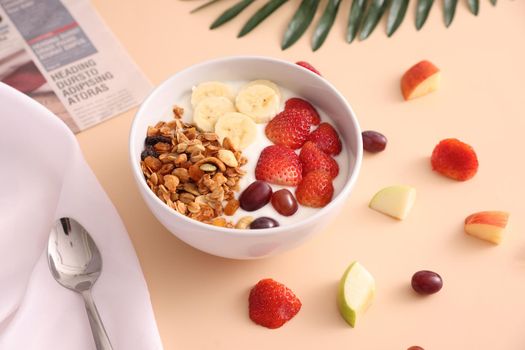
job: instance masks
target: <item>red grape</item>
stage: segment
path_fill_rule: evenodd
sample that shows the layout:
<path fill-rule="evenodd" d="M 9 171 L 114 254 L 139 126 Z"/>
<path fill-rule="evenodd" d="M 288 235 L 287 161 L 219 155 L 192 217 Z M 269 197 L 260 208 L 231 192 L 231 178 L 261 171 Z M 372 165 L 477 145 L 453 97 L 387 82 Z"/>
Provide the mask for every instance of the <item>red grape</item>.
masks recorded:
<path fill-rule="evenodd" d="M 261 208 L 267 204 L 270 200 L 272 195 L 272 190 L 271 186 L 267 183 L 263 181 L 255 181 L 246 188 L 241 194 L 239 199 L 241 208 L 247 211 L 254 211 Z"/>
<path fill-rule="evenodd" d="M 294 214 L 298 209 L 298 204 L 294 196 L 288 189 L 282 189 L 272 194 L 271 202 L 273 206 L 277 212 L 284 216 L 290 216 Z"/>
<path fill-rule="evenodd" d="M 263 229 L 275 227 L 279 226 L 278 222 L 272 218 L 266 217 L 262 217 L 255 219 L 250 225 L 250 229 Z"/>
<path fill-rule="evenodd" d="M 374 153 L 380 152 L 384 150 L 386 146 L 387 142 L 387 138 L 382 134 L 378 132 L 369 130 L 362 132 L 363 146 L 364 150 Z"/>
<path fill-rule="evenodd" d="M 426 295 L 431 294 L 437 293 L 443 287 L 443 282 L 441 276 L 435 272 L 423 270 L 424 271 L 419 271 L 414 274 L 411 281 L 412 287 L 417 293 Z"/>

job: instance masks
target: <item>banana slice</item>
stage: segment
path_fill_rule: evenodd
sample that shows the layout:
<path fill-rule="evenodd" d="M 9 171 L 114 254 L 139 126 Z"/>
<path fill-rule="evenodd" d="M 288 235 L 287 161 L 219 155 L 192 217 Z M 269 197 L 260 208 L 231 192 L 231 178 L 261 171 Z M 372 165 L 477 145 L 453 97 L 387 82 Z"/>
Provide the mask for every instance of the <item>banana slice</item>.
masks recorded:
<path fill-rule="evenodd" d="M 269 121 L 278 113 L 280 104 L 280 98 L 274 89 L 266 85 L 259 84 L 249 85 L 249 84 L 241 90 L 237 96 L 235 102 L 236 107 L 240 112 L 249 116 L 257 123 L 264 123 Z"/>
<path fill-rule="evenodd" d="M 207 97 L 198 103 L 194 110 L 193 117 L 193 123 L 199 128 L 206 132 L 213 132 L 218 119 L 228 112 L 235 112 L 236 110 L 232 101 L 225 97 L 221 96 L 215 96 L 211 97 Z"/>
<path fill-rule="evenodd" d="M 218 96 L 222 96 L 234 101 L 234 95 L 232 89 L 227 85 L 221 82 L 211 81 L 209 82 L 204 82 L 200 84 L 193 88 L 191 99 L 191 104 L 195 107 L 199 102 L 208 97 Z"/>
<path fill-rule="evenodd" d="M 255 80 L 248 83 L 247 86 L 258 85 L 263 85 L 267 86 L 271 88 L 276 92 L 279 97 L 280 101 L 282 99 L 282 95 L 280 89 L 277 84 L 271 81 L 267 80 Z"/>
<path fill-rule="evenodd" d="M 235 148 L 240 149 L 244 149 L 254 141 L 255 141 L 257 134 L 257 127 L 255 123 L 251 118 L 244 114 L 235 112 L 231 112 L 223 115 L 217 122 L 215 126 L 215 132 L 218 136 L 221 142 L 227 137 L 231 140 Z"/>

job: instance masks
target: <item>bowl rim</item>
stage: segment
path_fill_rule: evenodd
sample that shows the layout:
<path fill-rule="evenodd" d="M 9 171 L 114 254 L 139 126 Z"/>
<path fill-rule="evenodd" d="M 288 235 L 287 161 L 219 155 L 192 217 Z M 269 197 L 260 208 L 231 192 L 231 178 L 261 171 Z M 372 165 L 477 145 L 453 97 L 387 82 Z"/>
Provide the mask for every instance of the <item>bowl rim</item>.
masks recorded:
<path fill-rule="evenodd" d="M 190 225 L 195 225 L 209 232 L 219 232 L 230 235 L 245 238 L 265 236 L 295 232 L 297 228 L 309 226 L 324 215 L 326 211 L 333 210 L 346 199 L 356 182 L 359 175 L 362 163 L 363 153 L 361 130 L 355 113 L 346 98 L 338 91 L 336 87 L 325 78 L 303 67 L 291 62 L 271 57 L 254 55 L 234 55 L 207 60 L 187 67 L 171 75 L 155 87 L 143 101 L 133 118 L 129 134 L 128 147 L 129 159 L 135 180 L 148 196 L 158 203 L 164 212 L 177 216 Z M 140 163 L 136 158 L 133 136 L 138 137 L 137 124 L 146 107 L 162 87 L 177 76 L 208 65 L 226 63 L 239 60 L 246 60 L 263 61 L 283 65 L 290 69 L 297 70 L 310 75 L 324 85 L 341 100 L 346 108 L 346 112 L 354 126 L 356 130 L 355 138 L 357 142 L 357 147 L 354 166 L 348 178 L 340 192 L 333 198 L 331 202 L 306 219 L 288 225 L 265 229 L 257 230 L 228 228 L 210 225 L 188 217 L 177 212 L 170 208 L 151 191 L 144 180 Z"/>

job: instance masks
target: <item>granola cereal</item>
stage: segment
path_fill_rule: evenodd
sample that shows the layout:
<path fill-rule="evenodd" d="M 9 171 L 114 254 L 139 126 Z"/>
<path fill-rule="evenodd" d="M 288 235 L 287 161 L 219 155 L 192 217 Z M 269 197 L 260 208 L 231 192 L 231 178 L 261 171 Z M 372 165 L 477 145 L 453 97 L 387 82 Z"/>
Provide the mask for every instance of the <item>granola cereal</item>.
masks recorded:
<path fill-rule="evenodd" d="M 176 105 L 173 109 L 174 119 L 168 122 L 162 121 L 153 126 L 148 127 L 145 142 L 145 148 L 141 155 L 141 167 L 146 181 L 149 187 L 160 199 L 174 210 L 193 219 L 216 226 L 234 228 L 234 224 L 222 215 L 232 216 L 239 207 L 239 201 L 235 199 L 235 192 L 239 190 L 239 181 L 246 172 L 240 168 L 248 161 L 227 137 L 221 144 L 217 135 L 212 132 L 204 132 L 193 125 L 182 121 L 184 110 Z"/>

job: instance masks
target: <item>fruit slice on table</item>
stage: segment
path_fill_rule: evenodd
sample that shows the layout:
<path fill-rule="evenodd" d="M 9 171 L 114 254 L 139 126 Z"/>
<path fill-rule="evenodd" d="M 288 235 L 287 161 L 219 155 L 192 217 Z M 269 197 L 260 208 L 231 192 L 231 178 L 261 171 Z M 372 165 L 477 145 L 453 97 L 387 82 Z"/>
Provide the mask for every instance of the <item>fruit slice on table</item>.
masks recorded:
<path fill-rule="evenodd" d="M 323 169 L 317 169 L 319 170 L 314 170 L 305 175 L 297 188 L 295 193 L 297 201 L 302 205 L 315 208 L 320 208 L 325 206 L 332 201 L 334 190 L 332 182 L 332 178 L 329 172 Z"/>
<path fill-rule="evenodd" d="M 300 98 L 294 97 L 289 99 L 285 103 L 285 109 L 295 110 L 299 110 L 305 113 L 307 117 L 312 125 L 318 125 L 320 122 L 320 118 L 319 114 L 313 105 L 307 101 Z"/>
<path fill-rule="evenodd" d="M 226 97 L 233 102 L 234 96 L 232 89 L 227 85 L 221 82 L 211 81 L 209 82 L 204 82 L 194 87 L 191 98 L 191 103 L 194 107 L 200 102 L 206 98 L 211 97 L 220 97 L 218 96 Z"/>
<path fill-rule="evenodd" d="M 377 211 L 395 218 L 401 220 L 406 218 L 414 204 L 416 197 L 416 191 L 414 187 L 403 185 L 394 185 L 383 189 L 376 193 L 370 202 L 369 207 Z"/>
<path fill-rule="evenodd" d="M 286 110 L 281 112 L 266 125 L 265 132 L 266 136 L 275 144 L 282 145 L 292 149 L 297 149 L 303 146 L 310 132 L 311 121 L 304 114 L 299 111 L 293 110 Z"/>
<path fill-rule="evenodd" d="M 299 158 L 301 162 L 303 170 L 303 176 L 310 172 L 314 170 L 323 169 L 329 172 L 332 178 L 336 178 L 339 172 L 339 167 L 337 162 L 331 157 L 320 149 L 318 147 L 316 144 L 308 140 L 303 146 L 300 152 Z"/>
<path fill-rule="evenodd" d="M 337 298 L 339 310 L 342 316 L 349 325 L 354 327 L 357 321 L 369 307 L 372 303 L 375 295 L 375 281 L 371 274 L 358 262 L 353 262 L 346 270 L 342 277 L 339 285 L 338 298 Z"/>
<path fill-rule="evenodd" d="M 302 166 L 298 156 L 294 151 L 284 146 L 278 145 L 274 145 L 265 147 L 262 151 L 256 166 L 255 173 L 256 180 L 261 180 L 275 184 L 289 186 L 296 186 L 302 181 Z"/>
<path fill-rule="evenodd" d="M 212 97 L 208 97 L 200 101 L 195 108 L 193 115 L 193 121 L 197 127 L 206 132 L 213 132 L 215 129 L 215 125 L 218 119 L 228 112 L 235 112 L 236 110 L 232 101 L 224 96 L 214 96 Z"/>
<path fill-rule="evenodd" d="M 441 141 L 434 149 L 431 158 L 431 164 L 433 169 L 443 175 L 452 179 L 460 181 L 465 181 L 471 179 L 477 172 L 479 165 L 476 153 L 471 146 L 455 138 L 449 138 Z"/>
<path fill-rule="evenodd" d="M 334 127 L 328 123 L 324 122 L 319 125 L 317 129 L 312 132 L 308 137 L 307 140 L 313 142 L 324 152 L 330 155 L 338 155 L 342 149 L 342 145 L 338 134 Z"/>
<path fill-rule="evenodd" d="M 405 100 L 409 100 L 426 95 L 438 89 L 441 78 L 441 72 L 435 65 L 428 61 L 424 60 L 411 67 L 402 77 L 401 82 L 401 90 Z"/>
<path fill-rule="evenodd" d="M 248 84 L 239 92 L 235 100 L 235 104 L 238 110 L 251 118 L 257 123 L 265 123 L 271 120 L 278 112 L 280 104 L 280 97 L 274 88 L 261 84 L 256 84 L 252 85 Z"/>
<path fill-rule="evenodd" d="M 286 286 L 272 279 L 263 279 L 256 284 L 250 292 L 249 299 L 249 316 L 252 321 L 262 326 L 272 329 L 279 328 L 296 315 L 300 311 L 302 304 L 295 294 Z"/>
<path fill-rule="evenodd" d="M 229 138 L 233 145 L 237 149 L 244 149 L 253 142 L 254 142 L 257 136 L 257 126 L 251 118 L 241 113 L 233 112 L 225 114 L 219 118 L 215 126 L 215 132 L 218 136 L 221 144 L 225 138 Z"/>
<path fill-rule="evenodd" d="M 492 243 L 497 244 L 501 243 L 505 229 L 508 223 L 509 213 L 502 211 L 483 211 L 472 214 L 465 219 L 465 224 L 464 229 L 467 234 Z"/>

